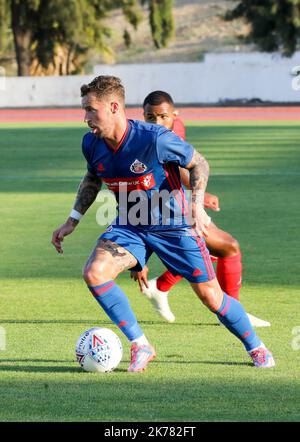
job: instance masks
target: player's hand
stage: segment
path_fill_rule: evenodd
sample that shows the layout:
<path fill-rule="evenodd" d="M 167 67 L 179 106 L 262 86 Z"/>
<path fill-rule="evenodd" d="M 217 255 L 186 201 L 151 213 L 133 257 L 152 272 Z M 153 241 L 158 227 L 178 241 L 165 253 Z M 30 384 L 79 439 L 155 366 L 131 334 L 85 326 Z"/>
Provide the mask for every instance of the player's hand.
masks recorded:
<path fill-rule="evenodd" d="M 51 243 L 53 244 L 56 249 L 58 253 L 62 254 L 63 252 L 62 246 L 61 244 L 63 241 L 65 236 L 71 234 L 74 230 L 76 226 L 76 224 L 70 220 L 68 219 L 67 221 L 56 230 L 54 231 L 52 235 L 52 239 Z"/>
<path fill-rule="evenodd" d="M 219 206 L 219 200 L 218 196 L 211 194 L 206 192 L 204 196 L 204 208 L 207 209 L 211 209 L 215 211 L 219 211 L 221 210 Z"/>
<path fill-rule="evenodd" d="M 199 237 L 205 236 L 209 233 L 207 229 L 211 221 L 211 219 L 207 214 L 201 204 L 195 202 L 193 203 L 192 204 L 192 226 L 196 233 Z"/>
<path fill-rule="evenodd" d="M 138 281 L 141 293 L 144 284 L 148 289 L 148 276 L 149 270 L 147 266 L 146 266 L 139 272 L 131 271 L 131 278 L 135 280 L 133 281 Z"/>

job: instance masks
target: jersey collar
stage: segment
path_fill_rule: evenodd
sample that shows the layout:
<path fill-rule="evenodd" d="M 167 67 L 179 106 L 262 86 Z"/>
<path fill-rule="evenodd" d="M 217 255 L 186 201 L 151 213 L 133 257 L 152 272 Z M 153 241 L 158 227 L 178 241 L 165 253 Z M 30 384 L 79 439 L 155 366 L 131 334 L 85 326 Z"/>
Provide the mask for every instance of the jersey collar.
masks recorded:
<path fill-rule="evenodd" d="M 126 120 L 126 128 L 123 134 L 121 139 L 118 144 L 115 148 L 104 138 L 104 141 L 106 145 L 109 149 L 113 151 L 114 154 L 118 153 L 117 152 L 121 147 L 123 145 L 129 131 L 129 127 L 128 120 Z"/>

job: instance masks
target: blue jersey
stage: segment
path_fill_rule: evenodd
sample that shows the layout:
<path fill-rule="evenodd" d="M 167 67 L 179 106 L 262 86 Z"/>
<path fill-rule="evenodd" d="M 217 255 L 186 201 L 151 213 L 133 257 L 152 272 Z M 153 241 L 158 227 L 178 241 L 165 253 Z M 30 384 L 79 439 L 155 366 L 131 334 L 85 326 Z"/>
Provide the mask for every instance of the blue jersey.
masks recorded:
<path fill-rule="evenodd" d="M 82 144 L 83 153 L 87 161 L 87 166 L 89 171 L 100 178 L 115 195 L 118 205 L 118 217 L 115 223 L 119 225 L 131 225 L 144 230 L 160 230 L 184 228 L 189 227 L 188 218 L 188 206 L 184 189 L 180 181 L 179 166 L 184 167 L 191 162 L 194 150 L 193 146 L 182 140 L 173 132 L 160 125 L 151 124 L 140 121 L 128 120 L 127 128 L 122 139 L 114 151 L 103 139 L 97 138 L 91 131 L 84 136 Z"/>

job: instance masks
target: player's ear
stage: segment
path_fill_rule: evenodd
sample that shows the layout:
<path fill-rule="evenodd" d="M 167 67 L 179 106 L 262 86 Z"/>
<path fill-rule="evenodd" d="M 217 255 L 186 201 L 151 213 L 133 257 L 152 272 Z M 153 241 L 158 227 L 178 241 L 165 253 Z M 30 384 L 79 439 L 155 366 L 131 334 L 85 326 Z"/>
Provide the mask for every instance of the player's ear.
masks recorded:
<path fill-rule="evenodd" d="M 116 113 L 117 112 L 119 108 L 119 104 L 116 102 L 111 102 L 111 111 L 112 113 Z"/>
<path fill-rule="evenodd" d="M 173 114 L 176 118 L 179 114 L 179 111 L 175 109 L 173 112 Z"/>

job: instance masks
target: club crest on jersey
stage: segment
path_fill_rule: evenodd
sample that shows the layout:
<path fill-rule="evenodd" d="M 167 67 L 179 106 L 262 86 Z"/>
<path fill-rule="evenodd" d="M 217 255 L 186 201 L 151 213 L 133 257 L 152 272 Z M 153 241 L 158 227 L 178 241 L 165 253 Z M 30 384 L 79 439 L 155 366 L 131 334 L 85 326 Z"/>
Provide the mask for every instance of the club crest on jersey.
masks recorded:
<path fill-rule="evenodd" d="M 142 173 L 146 171 L 147 170 L 147 166 L 141 162 L 137 159 L 131 164 L 130 169 L 133 173 Z"/>

